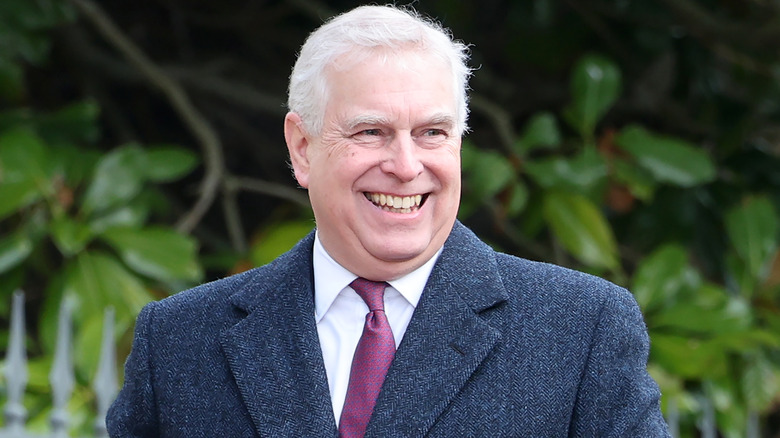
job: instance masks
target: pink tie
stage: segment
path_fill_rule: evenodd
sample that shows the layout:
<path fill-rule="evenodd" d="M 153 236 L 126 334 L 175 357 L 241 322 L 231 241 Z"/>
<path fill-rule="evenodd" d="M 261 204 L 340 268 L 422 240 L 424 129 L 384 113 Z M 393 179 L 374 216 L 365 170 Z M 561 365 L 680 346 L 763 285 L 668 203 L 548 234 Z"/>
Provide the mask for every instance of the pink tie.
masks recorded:
<path fill-rule="evenodd" d="M 339 424 L 339 433 L 341 438 L 363 437 L 385 377 L 395 353 L 395 343 L 392 331 L 384 310 L 383 300 L 386 283 L 373 282 L 362 278 L 353 281 L 350 285 L 367 304 L 370 311 L 366 316 L 364 328 L 353 358 L 348 388 Z"/>

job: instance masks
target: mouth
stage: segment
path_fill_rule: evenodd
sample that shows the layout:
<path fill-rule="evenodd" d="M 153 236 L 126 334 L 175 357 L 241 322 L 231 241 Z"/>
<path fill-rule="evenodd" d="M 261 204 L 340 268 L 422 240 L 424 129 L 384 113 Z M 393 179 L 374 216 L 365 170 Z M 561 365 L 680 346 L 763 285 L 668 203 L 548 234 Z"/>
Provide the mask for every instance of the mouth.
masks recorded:
<path fill-rule="evenodd" d="M 398 196 L 381 193 L 375 193 L 363 192 L 364 196 L 371 202 L 379 208 L 386 212 L 408 214 L 420 209 L 427 199 L 429 194 L 422 194 L 407 196 Z"/>

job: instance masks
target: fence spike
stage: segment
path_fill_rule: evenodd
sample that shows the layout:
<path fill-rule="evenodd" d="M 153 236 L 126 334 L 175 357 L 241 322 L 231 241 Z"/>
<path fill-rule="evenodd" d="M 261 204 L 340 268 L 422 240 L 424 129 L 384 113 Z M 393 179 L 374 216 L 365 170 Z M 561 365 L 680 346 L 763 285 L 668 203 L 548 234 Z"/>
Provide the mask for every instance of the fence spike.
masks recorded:
<path fill-rule="evenodd" d="M 110 307 L 105 310 L 102 339 L 100 360 L 93 386 L 95 391 L 97 402 L 97 415 L 95 425 L 96 437 L 108 437 L 106 428 L 105 417 L 110 406 L 117 394 L 118 390 L 114 333 L 114 309 Z"/>
<path fill-rule="evenodd" d="M 715 410 L 712 401 L 706 397 L 702 397 L 700 402 L 702 410 L 701 417 L 699 421 L 700 429 L 702 438 L 717 438 L 717 428 Z"/>
<path fill-rule="evenodd" d="M 72 394 L 75 383 L 74 370 L 72 354 L 72 331 L 71 324 L 72 302 L 64 297 L 60 304 L 58 323 L 57 341 L 54 360 L 49 376 L 52 389 L 52 397 L 53 407 L 50 419 L 53 437 L 66 437 L 68 423 L 67 404 Z"/>
<path fill-rule="evenodd" d="M 751 410 L 748 412 L 745 438 L 760 438 L 760 425 L 759 416 L 757 412 Z"/>
<path fill-rule="evenodd" d="M 677 401 L 675 398 L 671 398 L 668 402 L 667 407 L 666 419 L 672 438 L 680 438 L 679 427 L 679 410 L 677 405 Z"/>
<path fill-rule="evenodd" d="M 7 400 L 4 410 L 7 431 L 13 433 L 23 433 L 26 416 L 26 410 L 23 404 L 24 393 L 28 378 L 25 338 L 24 295 L 18 290 L 14 293 L 12 308 L 10 338 L 6 360 L 5 375 L 7 383 Z"/>

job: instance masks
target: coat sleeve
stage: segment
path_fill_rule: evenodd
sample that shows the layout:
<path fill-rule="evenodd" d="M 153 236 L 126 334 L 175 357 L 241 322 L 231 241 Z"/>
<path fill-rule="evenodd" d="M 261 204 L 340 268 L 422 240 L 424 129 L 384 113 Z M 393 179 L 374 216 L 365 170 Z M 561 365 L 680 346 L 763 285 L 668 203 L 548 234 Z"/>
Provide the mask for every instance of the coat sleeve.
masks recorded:
<path fill-rule="evenodd" d="M 616 288 L 618 293 L 605 300 L 592 339 L 587 364 L 579 387 L 570 433 L 572 437 L 671 437 L 660 410 L 660 392 L 655 382 L 649 375 L 646 368 L 649 349 L 649 340 L 644 322 L 638 306 L 630 293 L 621 288 Z"/>
<path fill-rule="evenodd" d="M 153 385 L 153 371 L 150 361 L 151 323 L 155 303 L 149 303 L 140 313 L 136 321 L 135 332 L 131 352 L 125 364 L 125 376 L 123 388 L 107 413 L 106 421 L 109 434 L 112 438 L 146 437 L 150 438 L 159 436 L 157 410 Z"/>

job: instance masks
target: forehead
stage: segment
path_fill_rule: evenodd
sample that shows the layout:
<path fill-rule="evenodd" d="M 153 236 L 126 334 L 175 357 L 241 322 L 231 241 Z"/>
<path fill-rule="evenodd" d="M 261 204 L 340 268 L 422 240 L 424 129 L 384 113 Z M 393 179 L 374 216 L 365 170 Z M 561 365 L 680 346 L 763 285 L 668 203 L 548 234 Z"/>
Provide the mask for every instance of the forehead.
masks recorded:
<path fill-rule="evenodd" d="M 455 117 L 456 98 L 454 90 L 454 81 L 450 66 L 443 60 L 420 49 L 399 50 L 379 49 L 364 49 L 338 57 L 326 70 L 326 78 L 328 85 L 326 113 L 335 109 L 345 111 L 347 107 L 356 112 L 381 110 L 392 111 L 411 111 L 418 112 L 430 110 L 438 113 L 449 112 Z"/>
<path fill-rule="evenodd" d="M 411 68 L 419 60 L 425 60 L 426 64 L 439 67 L 449 67 L 449 63 L 448 59 L 420 44 L 412 43 L 391 47 L 355 47 L 335 57 L 327 66 L 327 70 L 331 72 L 341 72 L 353 69 L 355 66 L 368 63 L 382 65 L 396 65 Z"/>

